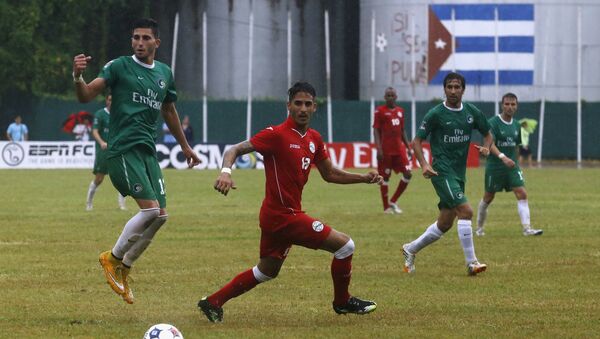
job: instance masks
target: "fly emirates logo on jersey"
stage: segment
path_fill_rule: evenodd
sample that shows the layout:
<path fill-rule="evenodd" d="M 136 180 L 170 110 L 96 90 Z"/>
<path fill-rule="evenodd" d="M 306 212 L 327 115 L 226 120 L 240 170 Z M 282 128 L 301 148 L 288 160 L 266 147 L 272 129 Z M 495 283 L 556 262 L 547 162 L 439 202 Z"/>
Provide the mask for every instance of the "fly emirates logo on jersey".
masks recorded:
<path fill-rule="evenodd" d="M 153 109 L 160 110 L 162 106 L 162 102 L 157 100 L 158 96 L 158 93 L 153 91 L 152 89 L 147 89 L 147 96 L 143 96 L 142 94 L 135 92 L 131 93 L 133 94 L 132 98 L 133 102 L 138 103 L 140 103 L 148 106 Z"/>
<path fill-rule="evenodd" d="M 444 135 L 444 143 L 462 143 L 469 142 L 470 140 L 470 136 L 469 134 L 465 135 L 464 130 L 460 129 L 454 129 L 454 135 Z"/>

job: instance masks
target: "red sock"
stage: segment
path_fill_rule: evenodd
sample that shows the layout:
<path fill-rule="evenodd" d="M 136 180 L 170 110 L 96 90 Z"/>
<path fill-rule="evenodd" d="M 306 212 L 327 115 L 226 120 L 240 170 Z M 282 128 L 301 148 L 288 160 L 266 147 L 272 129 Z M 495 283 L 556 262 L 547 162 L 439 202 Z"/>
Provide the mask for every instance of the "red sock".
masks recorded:
<path fill-rule="evenodd" d="M 351 268 L 352 254 L 350 256 L 344 259 L 338 259 L 334 257 L 331 266 L 331 273 L 333 281 L 334 289 L 334 299 L 333 304 L 340 306 L 345 305 L 348 301 L 350 297 L 348 289 L 350 283 L 351 277 Z"/>
<path fill-rule="evenodd" d="M 395 203 L 399 198 L 405 190 L 408 184 L 408 183 L 403 180 L 401 180 L 393 196 L 392 197 L 391 201 Z"/>
<path fill-rule="evenodd" d="M 382 198 L 384 209 L 385 210 L 389 207 L 388 196 L 388 186 L 387 182 L 384 182 L 380 187 L 381 198 Z"/>
<path fill-rule="evenodd" d="M 250 269 L 239 274 L 228 283 L 219 290 L 207 298 L 210 303 L 215 306 L 220 307 L 224 304 L 229 300 L 238 296 L 250 290 L 260 283 L 255 279 L 252 269 Z"/>

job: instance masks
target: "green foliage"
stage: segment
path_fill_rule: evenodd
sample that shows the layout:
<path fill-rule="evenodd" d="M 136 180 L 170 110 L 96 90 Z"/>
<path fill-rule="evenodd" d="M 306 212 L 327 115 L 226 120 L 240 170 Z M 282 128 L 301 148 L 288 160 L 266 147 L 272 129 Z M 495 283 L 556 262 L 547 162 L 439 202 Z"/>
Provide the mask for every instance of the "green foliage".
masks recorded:
<path fill-rule="evenodd" d="M 119 0 L 87 1 L 64 0 L 26 0 L 22 1 L 0 1 L 0 78 L 10 80 L 0 82 L 0 106 L 6 97 L 15 93 L 40 96 L 53 95 L 64 95 L 72 92 L 72 82 L 71 77 L 73 57 L 77 54 L 84 53 L 93 57 L 92 61 L 86 73 L 87 78 L 94 77 L 105 63 L 116 56 L 132 52 L 128 40 L 131 20 L 150 14 L 152 1 L 146 0 L 127 1 Z"/>
<path fill-rule="evenodd" d="M 0 186 L 12 193 L 0 195 L 0 256 L 4 259 L 0 271 L 0 285 L 3 291 L 0 319 L 2 324 L 0 337 L 29 338 L 140 338 L 152 324 L 165 322 L 176 325 L 187 338 L 455 338 L 529 337 L 538 338 L 591 338 L 600 334 L 598 293 L 600 236 L 596 230 L 597 189 L 600 185 L 597 169 L 525 169 L 533 226 L 544 229 L 544 235 L 534 238 L 521 236 L 514 194 L 499 193 L 488 211 L 487 236 L 474 239 L 478 258 L 489 265 L 488 271 L 476 277 L 467 277 L 462 251 L 453 228 L 443 238 L 417 255 L 417 272 L 410 276 L 402 272 L 401 245 L 421 234 L 437 215 L 437 199 L 429 181 L 422 178 L 418 170 L 400 201 L 403 215 L 383 215 L 377 186 L 325 184 L 315 171 L 305 190 L 303 208 L 340 231 L 351 235 L 357 246 L 353 259 L 352 293 L 379 302 L 377 312 L 363 316 L 337 316 L 331 308 L 332 290 L 329 268 L 332 254 L 294 246 L 278 277 L 225 304 L 225 323 L 210 324 L 196 308 L 196 302 L 257 262 L 259 238 L 258 213 L 264 192 L 264 172 L 240 169 L 233 174 L 238 188 L 224 198 L 211 188 L 218 172 L 165 170 L 169 220 L 133 269 L 136 303 L 128 306 L 107 286 L 97 261 L 98 253 L 112 247 L 126 220 L 137 211 L 128 197 L 129 212 L 118 211 L 116 193 L 107 177 L 97 193 L 93 212 L 85 212 L 85 194 L 92 175 L 89 170 L 5 170 L 0 173 Z M 467 195 L 475 210 L 482 193 L 483 170 L 468 170 Z M 398 176 L 393 177 L 390 188 L 397 184 Z"/>

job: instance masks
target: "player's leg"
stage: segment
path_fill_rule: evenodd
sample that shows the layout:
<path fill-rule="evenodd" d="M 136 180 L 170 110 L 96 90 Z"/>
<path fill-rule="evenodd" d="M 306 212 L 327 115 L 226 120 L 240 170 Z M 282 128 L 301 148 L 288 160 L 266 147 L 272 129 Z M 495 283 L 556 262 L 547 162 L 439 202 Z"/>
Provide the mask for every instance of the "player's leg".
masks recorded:
<path fill-rule="evenodd" d="M 127 277 L 132 263 L 139 255 L 133 260 L 125 258 L 126 254 L 135 246 L 136 250 L 141 254 L 147 245 L 143 246 L 145 241 L 138 243 L 143 237 L 144 232 L 155 222 L 160 222 L 160 205 L 150 180 L 144 158 L 150 156 L 134 149 L 118 157 L 108 159 L 107 163 L 111 180 L 116 189 L 123 195 L 131 195 L 136 201 L 140 209 L 125 225 L 122 232 L 111 251 L 104 252 L 102 255 L 114 258 L 118 264 L 117 277 L 123 287 L 122 297 L 128 302 L 132 302 L 133 298 L 127 283 Z M 102 265 L 106 275 L 110 267 Z M 130 265 L 123 263 L 124 258 Z M 107 281 L 111 282 L 107 276 Z"/>
<path fill-rule="evenodd" d="M 493 200 L 495 196 L 495 192 L 490 192 L 486 190 L 483 197 L 480 201 L 478 206 L 477 221 L 477 225 L 476 236 L 484 236 L 485 234 L 484 228 L 487 217 L 487 210 L 489 206 Z"/>
<path fill-rule="evenodd" d="M 331 265 L 331 273 L 334 289 L 334 299 L 332 303 L 334 311 L 339 314 L 346 314 L 350 313 L 357 314 L 366 314 L 374 311 L 378 305 L 374 302 L 369 300 L 364 300 L 350 295 L 349 290 L 349 285 L 351 280 L 352 268 L 352 259 L 355 248 L 353 240 L 347 235 L 332 229 L 325 240 L 321 243 L 320 248 L 334 254 Z"/>
<path fill-rule="evenodd" d="M 530 222 L 530 211 L 528 203 L 527 193 L 524 185 L 519 187 L 514 187 L 513 191 L 517 199 L 517 206 L 518 212 L 521 222 L 523 235 L 528 236 L 537 236 L 543 234 L 543 229 L 535 229 L 531 227 Z"/>
<path fill-rule="evenodd" d="M 381 197 L 383 205 L 384 213 L 388 214 L 392 214 L 394 213 L 393 209 L 390 209 L 388 191 L 389 193 L 389 181 L 391 173 L 391 170 L 389 157 L 385 157 L 381 160 L 378 160 L 378 170 L 379 174 L 383 177 L 383 183 L 379 186 L 380 192 Z"/>
<path fill-rule="evenodd" d="M 117 199 L 118 197 L 118 203 L 119 209 L 124 210 L 126 210 L 127 209 L 125 201 L 125 197 L 118 193 Z"/>
<path fill-rule="evenodd" d="M 229 300 L 249 291 L 261 283 L 269 281 L 277 276 L 292 245 L 274 233 L 262 228 L 261 232 L 260 253 L 261 258 L 258 264 L 252 268 L 240 273 L 229 282 L 217 291 L 209 296 L 203 298 L 197 303 L 200 309 L 211 322 L 221 322 L 223 319 L 223 311 L 222 306 Z"/>
<path fill-rule="evenodd" d="M 402 213 L 402 210 L 397 206 L 397 201 L 404 192 L 409 184 L 412 177 L 412 174 L 410 170 L 409 161 L 407 156 L 405 152 L 400 155 L 393 158 L 393 165 L 394 171 L 402 173 L 402 177 L 390 201 L 390 205 L 397 214 Z"/>
<path fill-rule="evenodd" d="M 471 206 L 466 202 L 454 208 L 458 219 L 457 224 L 457 229 L 458 235 L 463 251 L 465 257 L 465 261 L 467 265 L 467 270 L 469 275 L 474 275 L 483 272 L 487 269 L 487 265 L 479 262 L 475 254 L 473 239 L 472 224 L 472 220 L 473 212 Z"/>
<path fill-rule="evenodd" d="M 86 203 L 86 210 L 90 212 L 93 208 L 93 202 L 94 196 L 98 187 L 102 183 L 104 179 L 105 173 L 102 173 L 94 171 L 95 176 L 94 178 L 90 183 L 88 189 Z"/>

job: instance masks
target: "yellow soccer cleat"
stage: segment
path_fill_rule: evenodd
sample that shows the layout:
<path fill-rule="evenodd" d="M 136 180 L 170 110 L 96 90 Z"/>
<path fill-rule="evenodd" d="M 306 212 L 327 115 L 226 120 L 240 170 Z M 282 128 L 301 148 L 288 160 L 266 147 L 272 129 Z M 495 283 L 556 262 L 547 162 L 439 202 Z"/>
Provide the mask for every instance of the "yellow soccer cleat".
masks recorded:
<path fill-rule="evenodd" d="M 114 257 L 110 251 L 107 251 L 100 254 L 99 261 L 103 269 L 103 272 L 108 283 L 114 292 L 120 295 L 124 294 L 124 289 L 121 271 L 121 262 Z"/>
<path fill-rule="evenodd" d="M 134 297 L 131 289 L 129 283 L 131 279 L 129 276 L 130 270 L 131 269 L 123 266 L 122 265 L 121 271 L 123 284 L 124 288 L 124 292 L 121 295 L 124 301 L 128 303 L 129 304 L 133 304 L 134 300 Z"/>

